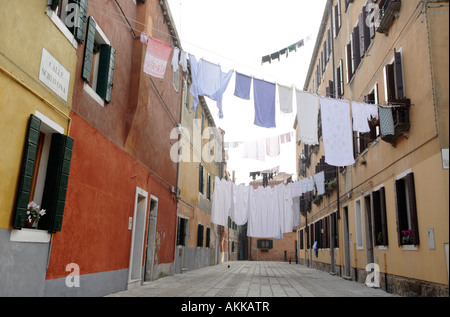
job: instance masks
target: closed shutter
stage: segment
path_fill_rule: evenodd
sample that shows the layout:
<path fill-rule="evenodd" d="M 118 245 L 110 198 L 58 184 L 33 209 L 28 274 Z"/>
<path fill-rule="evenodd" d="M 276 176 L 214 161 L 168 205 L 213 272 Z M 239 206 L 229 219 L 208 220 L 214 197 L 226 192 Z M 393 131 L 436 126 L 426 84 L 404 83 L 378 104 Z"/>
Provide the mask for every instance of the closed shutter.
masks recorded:
<path fill-rule="evenodd" d="M 395 91 L 395 97 L 398 101 L 398 99 L 403 99 L 405 96 L 403 79 L 402 62 L 402 57 L 401 53 L 394 50 L 394 65 L 393 69 L 394 71 Z"/>
<path fill-rule="evenodd" d="M 15 213 L 13 221 L 13 227 L 20 230 L 23 226 L 26 218 L 27 206 L 30 201 L 30 194 L 34 169 L 39 140 L 41 120 L 37 117 L 31 114 L 29 121 L 22 160 L 21 172 L 19 182 L 15 207 Z"/>
<path fill-rule="evenodd" d="M 90 81 L 90 77 L 93 58 L 96 28 L 96 23 L 93 17 L 89 17 L 88 22 L 87 32 L 86 39 L 84 56 L 82 72 L 82 77 L 85 81 L 89 83 Z"/>
<path fill-rule="evenodd" d="M 204 229 L 203 225 L 198 224 L 200 225 L 198 225 L 198 229 L 197 246 L 199 247 L 203 247 L 203 227 Z"/>
<path fill-rule="evenodd" d="M 99 66 L 97 86 L 97 94 L 105 100 L 105 102 L 110 103 L 113 85 L 114 64 L 115 60 L 115 50 L 111 46 L 104 44 L 106 45 L 101 45 L 100 54 Z"/>
<path fill-rule="evenodd" d="M 359 65 L 361 60 L 360 51 L 360 45 L 359 28 L 357 25 L 353 30 L 352 37 L 352 41 L 353 55 L 352 55 L 354 62 L 353 68 L 353 72 L 354 74 Z"/>
<path fill-rule="evenodd" d="M 41 218 L 39 222 L 38 228 L 47 230 L 52 233 L 61 231 L 66 195 L 69 177 L 71 160 L 74 141 L 71 137 L 56 133 L 52 135 L 52 141 L 50 150 L 45 184 L 42 201 L 42 208 L 46 210 L 46 216 Z"/>
<path fill-rule="evenodd" d="M 87 17 L 87 8 L 88 0 L 69 0 L 69 3 L 73 3 L 77 5 L 77 10 L 75 15 L 74 16 L 74 25 L 69 27 L 69 29 L 73 34 L 75 38 L 79 43 L 84 43 L 86 25 Z"/>
<path fill-rule="evenodd" d="M 199 171 L 199 192 L 203 194 L 203 187 L 204 189 L 203 182 L 204 177 L 203 174 L 203 168 L 202 164 L 200 164 Z"/>

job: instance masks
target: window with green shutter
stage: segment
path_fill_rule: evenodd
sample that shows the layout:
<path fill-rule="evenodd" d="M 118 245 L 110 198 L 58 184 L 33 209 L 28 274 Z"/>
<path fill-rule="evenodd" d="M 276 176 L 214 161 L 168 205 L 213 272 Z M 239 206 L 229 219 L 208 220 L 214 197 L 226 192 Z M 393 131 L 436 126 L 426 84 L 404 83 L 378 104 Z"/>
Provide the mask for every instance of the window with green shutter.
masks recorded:
<path fill-rule="evenodd" d="M 46 214 L 39 219 L 37 228 L 53 232 L 61 231 L 61 227 L 71 160 L 74 140 L 70 137 L 57 132 L 48 125 L 47 119 L 41 119 L 31 114 L 25 144 L 21 171 L 17 193 L 15 212 L 13 220 L 13 228 L 20 229 L 25 226 L 25 221 L 27 217 L 27 207 L 29 202 L 33 201 L 40 205 L 40 209 L 46 209 Z M 45 156 L 48 160 L 39 159 Z"/>
<path fill-rule="evenodd" d="M 39 222 L 38 228 L 54 232 L 61 231 L 66 195 L 68 181 L 69 177 L 71 160 L 74 141 L 71 137 L 60 134 L 53 134 L 48 164 L 45 184 L 41 207 L 46 209 L 47 215 L 41 218 Z"/>
<path fill-rule="evenodd" d="M 31 114 L 25 143 L 20 176 L 15 207 L 15 215 L 13 221 L 13 227 L 20 230 L 24 225 L 26 217 L 27 208 L 30 198 L 30 194 L 36 158 L 37 149 L 39 142 L 41 120 L 37 117 Z"/>
<path fill-rule="evenodd" d="M 63 22 L 69 30 L 74 36 L 75 39 L 80 43 L 84 43 L 86 25 L 87 19 L 87 10 L 88 0 L 50 0 L 48 3 L 48 7 L 57 14 L 57 15 Z"/>
<path fill-rule="evenodd" d="M 86 35 L 86 40 L 83 64 L 82 69 L 82 77 L 97 94 L 100 97 L 107 103 L 111 103 L 111 98 L 113 86 L 114 67 L 116 51 L 109 43 L 109 41 L 100 30 L 94 18 L 91 16 L 88 20 L 88 25 Z"/>

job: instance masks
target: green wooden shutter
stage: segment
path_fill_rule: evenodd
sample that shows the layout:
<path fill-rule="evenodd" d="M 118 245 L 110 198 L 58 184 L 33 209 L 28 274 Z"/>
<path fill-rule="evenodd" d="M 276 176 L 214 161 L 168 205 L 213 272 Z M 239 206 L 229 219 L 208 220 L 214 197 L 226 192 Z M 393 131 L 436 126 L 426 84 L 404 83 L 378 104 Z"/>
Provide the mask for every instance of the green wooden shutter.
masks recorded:
<path fill-rule="evenodd" d="M 113 79 L 115 56 L 115 50 L 110 46 L 105 44 L 101 45 L 100 54 L 97 85 L 97 94 L 101 97 L 109 104 L 111 100 L 111 96 L 113 85 Z"/>
<path fill-rule="evenodd" d="M 273 240 L 269 240 L 269 249 L 272 249 L 273 247 Z"/>
<path fill-rule="evenodd" d="M 411 226 L 412 234 L 414 242 L 414 245 L 418 245 L 420 244 L 419 233 L 418 222 L 416 202 L 415 189 L 414 179 L 414 175 L 415 174 L 411 173 L 406 176 L 406 188 L 408 195 L 408 203 L 411 222 Z"/>
<path fill-rule="evenodd" d="M 66 195 L 68 181 L 74 140 L 68 136 L 56 133 L 52 135 L 52 140 L 49 157 L 45 184 L 41 208 L 46 209 L 46 215 L 39 220 L 39 229 L 44 229 L 54 233 L 54 232 L 61 231 Z"/>
<path fill-rule="evenodd" d="M 77 10 L 74 17 L 74 21 L 75 25 L 69 27 L 69 29 L 79 43 L 83 43 L 84 41 L 86 26 L 85 28 L 87 17 L 87 6 L 88 0 L 69 0 L 69 3 L 75 3 L 77 6 Z"/>
<path fill-rule="evenodd" d="M 382 187 L 379 192 L 380 192 L 380 203 L 381 211 L 380 209 L 381 215 L 381 223 L 383 239 L 383 245 L 387 246 L 388 244 L 388 238 L 387 221 L 386 210 L 385 193 L 385 189 L 386 188 Z"/>
<path fill-rule="evenodd" d="M 86 39 L 84 56 L 82 72 L 82 78 L 86 80 L 89 84 L 93 58 L 95 38 L 96 28 L 96 23 L 93 17 L 89 17 L 88 21 L 88 25 Z"/>
<path fill-rule="evenodd" d="M 262 240 L 257 240 L 257 248 L 261 248 L 262 246 Z"/>
<path fill-rule="evenodd" d="M 21 174 L 20 175 L 15 208 L 15 215 L 13 221 L 13 228 L 19 229 L 23 227 L 26 216 L 27 207 L 30 197 L 31 186 L 39 141 L 39 139 L 41 120 L 37 117 L 31 114 L 29 121 L 28 129 L 24 148 L 24 152 L 22 160 Z"/>

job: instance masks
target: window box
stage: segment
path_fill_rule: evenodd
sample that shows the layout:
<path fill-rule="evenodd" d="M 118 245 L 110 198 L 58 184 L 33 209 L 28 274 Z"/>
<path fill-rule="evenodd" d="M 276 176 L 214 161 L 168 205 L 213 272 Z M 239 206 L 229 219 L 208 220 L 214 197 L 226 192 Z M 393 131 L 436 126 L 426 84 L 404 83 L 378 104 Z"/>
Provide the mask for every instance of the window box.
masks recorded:
<path fill-rule="evenodd" d="M 377 28 L 377 32 L 387 34 L 388 31 L 393 21 L 397 14 L 400 10 L 401 6 L 401 0 L 378 0 L 378 4 L 380 8 L 380 14 L 379 19 L 377 22 L 378 27 Z"/>

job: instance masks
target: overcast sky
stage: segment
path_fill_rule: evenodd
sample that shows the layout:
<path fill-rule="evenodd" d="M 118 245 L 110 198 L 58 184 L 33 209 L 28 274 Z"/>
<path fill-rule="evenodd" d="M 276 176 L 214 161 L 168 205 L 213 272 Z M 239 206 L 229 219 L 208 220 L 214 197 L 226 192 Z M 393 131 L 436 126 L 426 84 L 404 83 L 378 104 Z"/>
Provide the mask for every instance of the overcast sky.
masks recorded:
<path fill-rule="evenodd" d="M 195 56 L 220 65 L 223 71 L 232 70 L 282 85 L 303 88 L 316 38 L 322 17 L 326 0 L 168 0 L 181 42 L 182 49 Z M 260 128 L 254 125 L 254 108 L 253 101 L 244 101 L 234 96 L 234 75 L 223 98 L 224 119 L 219 119 L 216 102 L 206 99 L 217 126 L 225 130 L 225 141 L 230 142 L 260 139 L 293 131 L 296 110 L 292 116 L 281 115 L 277 103 L 277 128 L 273 129 Z M 281 155 L 275 158 L 267 158 L 265 162 L 240 158 L 242 148 L 230 150 L 228 166 L 229 172 L 236 171 L 237 183 L 248 183 L 250 171 L 258 171 L 280 166 L 280 172 L 296 174 L 295 135 L 292 142 L 281 146 Z M 280 61 L 276 60 L 262 65 L 261 61 L 262 57 L 276 52 L 310 36 L 310 41 L 305 41 L 305 46 L 289 54 L 288 58 L 282 56 Z"/>

